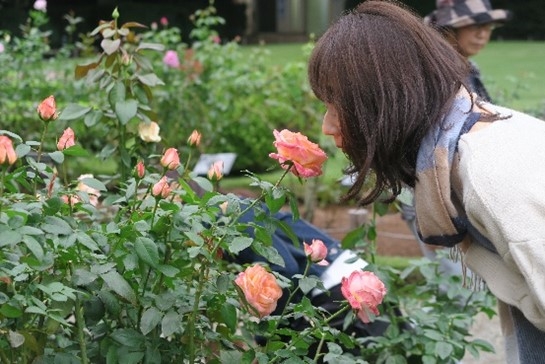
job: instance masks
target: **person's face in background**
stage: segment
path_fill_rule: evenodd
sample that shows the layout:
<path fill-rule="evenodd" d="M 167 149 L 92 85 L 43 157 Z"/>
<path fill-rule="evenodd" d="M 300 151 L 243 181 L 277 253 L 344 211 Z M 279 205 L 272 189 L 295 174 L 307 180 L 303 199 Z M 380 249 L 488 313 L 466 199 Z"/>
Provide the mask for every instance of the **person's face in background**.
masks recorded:
<path fill-rule="evenodd" d="M 465 57 L 469 57 L 474 56 L 480 52 L 486 45 L 489 42 L 491 34 L 496 25 L 495 23 L 488 23 L 484 24 L 475 24 L 455 29 L 455 35 L 459 52 Z"/>

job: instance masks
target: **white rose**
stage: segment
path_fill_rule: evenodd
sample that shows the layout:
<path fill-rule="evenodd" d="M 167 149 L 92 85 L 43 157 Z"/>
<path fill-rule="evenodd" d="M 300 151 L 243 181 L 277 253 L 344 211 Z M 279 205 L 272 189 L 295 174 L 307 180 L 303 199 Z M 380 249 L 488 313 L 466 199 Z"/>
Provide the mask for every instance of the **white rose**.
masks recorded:
<path fill-rule="evenodd" d="M 138 129 L 139 135 L 142 140 L 148 142 L 159 142 L 161 141 L 161 137 L 159 135 L 159 131 L 160 129 L 157 123 L 152 121 L 151 123 L 142 122 L 139 124 Z"/>

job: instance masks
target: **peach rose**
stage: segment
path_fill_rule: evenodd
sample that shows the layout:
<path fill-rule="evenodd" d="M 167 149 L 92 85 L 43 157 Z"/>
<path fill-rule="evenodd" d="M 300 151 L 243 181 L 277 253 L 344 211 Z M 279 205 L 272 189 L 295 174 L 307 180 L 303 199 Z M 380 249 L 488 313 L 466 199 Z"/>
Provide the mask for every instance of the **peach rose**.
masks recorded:
<path fill-rule="evenodd" d="M 166 176 L 163 176 L 157 183 L 153 185 L 152 190 L 152 195 L 156 197 L 161 197 L 166 198 L 171 193 L 171 189 Z"/>
<path fill-rule="evenodd" d="M 57 119 L 58 116 L 54 96 L 51 95 L 42 101 L 37 108 L 37 111 L 40 118 L 44 121 L 49 121 Z"/>
<path fill-rule="evenodd" d="M 370 318 L 368 312 L 378 315 L 379 314 L 378 307 L 387 292 L 386 288 L 382 281 L 372 272 L 357 270 L 352 272 L 348 278 L 343 277 L 341 281 L 341 291 L 343 295 L 348 301 L 352 308 L 357 311 L 357 316 L 365 323 L 370 323 Z"/>
<path fill-rule="evenodd" d="M 143 122 L 139 123 L 138 129 L 139 135 L 142 140 L 146 142 L 159 142 L 161 141 L 161 137 L 159 135 L 160 128 L 158 124 L 153 121 L 149 123 Z"/>
<path fill-rule="evenodd" d="M 300 133 L 295 133 L 285 129 L 281 131 L 274 130 L 275 140 L 273 144 L 277 149 L 277 153 L 269 153 L 270 157 L 276 159 L 282 164 L 282 168 L 286 169 L 290 167 L 284 163 L 291 161 L 293 164 L 292 173 L 297 176 L 306 178 L 318 176 L 322 174 L 322 164 L 326 161 L 327 157 L 324 151 L 316 144 L 308 140 L 308 138 Z"/>
<path fill-rule="evenodd" d="M 187 141 L 190 146 L 199 146 L 200 144 L 201 138 L 201 134 L 199 131 L 195 130 L 193 130 Z"/>
<path fill-rule="evenodd" d="M 219 181 L 223 176 L 223 161 L 220 160 L 215 162 L 210 166 L 208 171 L 207 174 L 208 178 L 212 181 Z"/>
<path fill-rule="evenodd" d="M 239 273 L 235 280 L 235 284 L 240 287 L 247 301 L 257 312 L 260 318 L 272 313 L 276 308 L 277 302 L 283 294 L 282 290 L 278 284 L 274 275 L 266 270 L 263 266 L 256 264 L 249 267 L 243 272 Z"/>
<path fill-rule="evenodd" d="M 173 170 L 177 169 L 180 165 L 180 159 L 178 153 L 178 151 L 174 148 L 168 148 L 163 155 L 160 161 L 160 164 L 164 167 Z"/>
<path fill-rule="evenodd" d="M 310 257 L 311 261 L 320 265 L 324 266 L 330 264 L 324 259 L 327 257 L 328 251 L 327 247 L 321 240 L 317 239 L 313 239 L 311 244 L 303 243 L 304 249 L 305 254 Z"/>
<path fill-rule="evenodd" d="M 14 164 L 17 159 L 17 156 L 15 151 L 13 147 L 13 144 L 10 138 L 6 136 L 2 135 L 0 135 L 0 165 L 6 163 L 6 162 L 10 165 Z"/>
<path fill-rule="evenodd" d="M 57 144 L 57 147 L 59 151 L 61 151 L 67 148 L 71 147 L 75 145 L 75 136 L 74 131 L 70 128 L 66 128 L 68 129 L 65 129 Z"/>

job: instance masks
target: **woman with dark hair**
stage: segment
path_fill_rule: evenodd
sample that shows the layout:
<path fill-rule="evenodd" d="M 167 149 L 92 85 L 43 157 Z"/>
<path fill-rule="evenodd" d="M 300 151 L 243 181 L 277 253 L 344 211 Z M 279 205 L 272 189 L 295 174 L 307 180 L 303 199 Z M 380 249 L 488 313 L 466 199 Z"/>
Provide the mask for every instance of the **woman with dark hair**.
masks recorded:
<path fill-rule="evenodd" d="M 468 63 L 443 37 L 410 11 L 391 2 L 369 0 L 343 16 L 319 39 L 309 61 L 309 80 L 315 95 L 327 105 L 322 127 L 323 133 L 332 137 L 352 163 L 347 172 L 358 175 L 345 198 L 358 198 L 363 205 L 373 202 L 386 192 L 394 199 L 405 185 L 414 189 L 416 213 L 420 235 L 426 243 L 457 248 L 467 266 L 485 282 L 501 303 L 500 316 L 508 345 L 508 357 L 521 363 L 541 363 L 545 354 L 545 216 L 545 123 L 528 115 L 479 100 L 467 83 Z M 371 188 L 365 188 L 372 171 Z"/>

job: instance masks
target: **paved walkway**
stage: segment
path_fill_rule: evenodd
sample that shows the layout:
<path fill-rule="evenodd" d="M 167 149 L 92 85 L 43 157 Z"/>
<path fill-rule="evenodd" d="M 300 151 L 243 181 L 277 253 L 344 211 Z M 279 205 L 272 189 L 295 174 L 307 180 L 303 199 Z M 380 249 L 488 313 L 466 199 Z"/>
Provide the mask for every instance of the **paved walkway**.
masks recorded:
<path fill-rule="evenodd" d="M 480 357 L 475 359 L 470 353 L 467 353 L 461 364 L 506 364 L 503 342 L 499 321 L 499 317 L 497 315 L 490 319 L 484 314 L 480 314 L 476 317 L 476 321 L 471 331 L 472 334 L 475 339 L 481 339 L 486 341 L 493 345 L 495 349 L 495 353 L 489 353 L 481 352 Z"/>

